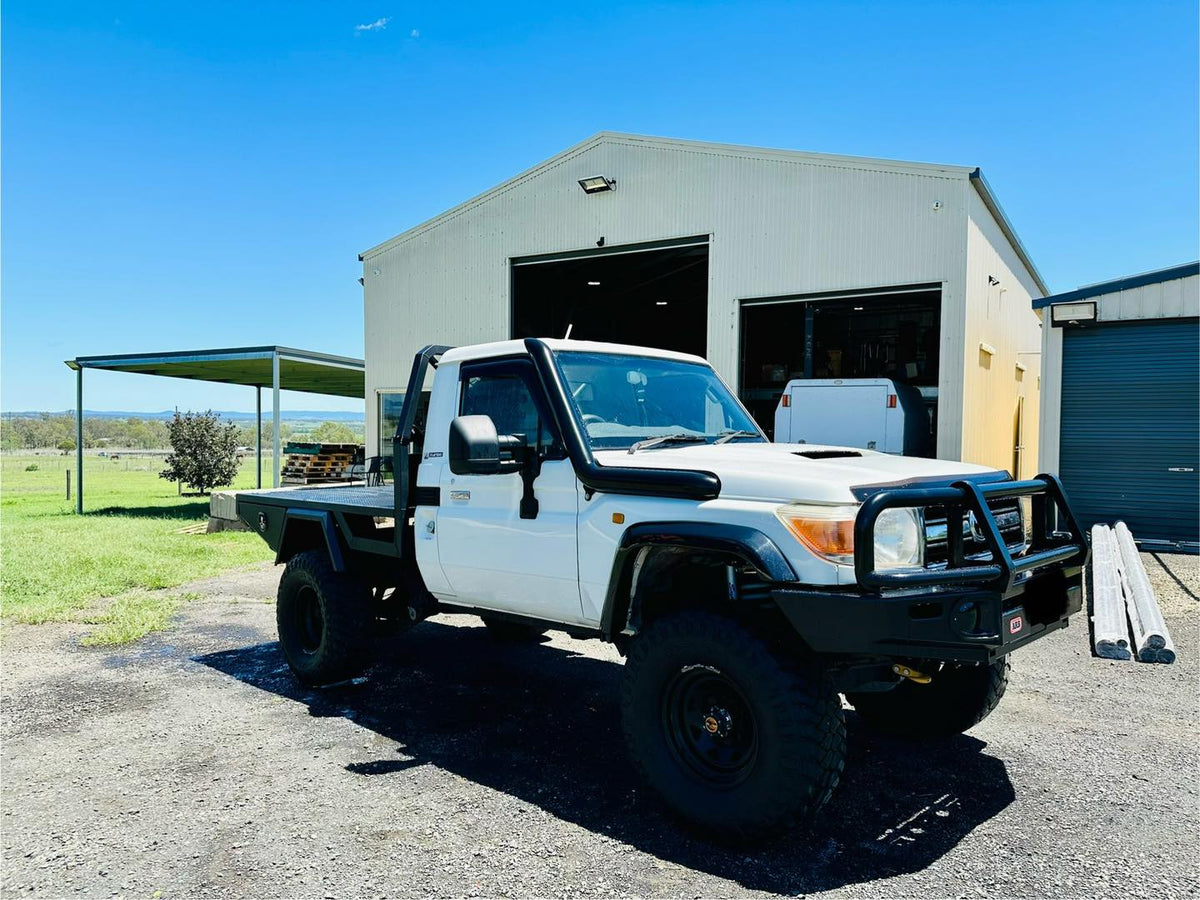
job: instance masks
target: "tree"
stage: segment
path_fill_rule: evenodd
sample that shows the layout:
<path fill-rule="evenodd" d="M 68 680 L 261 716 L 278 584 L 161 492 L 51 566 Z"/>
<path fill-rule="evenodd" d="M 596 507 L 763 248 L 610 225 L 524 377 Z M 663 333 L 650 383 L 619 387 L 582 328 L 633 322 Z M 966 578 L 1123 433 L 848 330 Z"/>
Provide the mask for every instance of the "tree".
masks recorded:
<path fill-rule="evenodd" d="M 356 434 L 348 425 L 333 421 L 325 421 L 311 432 L 312 440 L 322 443 L 341 443 L 346 444 L 359 443 Z"/>
<path fill-rule="evenodd" d="M 240 445 L 255 447 L 256 443 L 255 425 L 245 425 L 238 428 Z M 262 445 L 265 452 L 270 452 L 273 445 L 273 423 L 268 419 L 262 425 Z M 282 422 L 280 430 L 281 445 L 286 443 L 290 439 L 294 432 L 293 426 L 286 422 Z"/>
<path fill-rule="evenodd" d="M 64 453 L 68 453 L 76 449 L 76 442 L 72 439 L 67 438 L 59 441 L 56 446 L 56 448 Z"/>
<path fill-rule="evenodd" d="M 222 423 L 217 415 L 210 410 L 203 413 L 186 412 L 182 417 L 178 412 L 167 425 L 168 433 L 173 452 L 166 457 L 167 467 L 159 477 L 184 483 L 203 494 L 209 492 L 212 488 L 231 484 L 238 468 L 237 449 L 238 428 L 231 423 Z"/>

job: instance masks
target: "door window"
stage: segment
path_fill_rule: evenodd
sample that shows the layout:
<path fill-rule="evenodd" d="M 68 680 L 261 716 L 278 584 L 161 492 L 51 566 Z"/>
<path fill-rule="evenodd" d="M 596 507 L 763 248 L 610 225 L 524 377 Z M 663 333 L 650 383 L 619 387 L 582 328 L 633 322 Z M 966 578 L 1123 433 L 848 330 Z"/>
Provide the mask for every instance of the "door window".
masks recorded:
<path fill-rule="evenodd" d="M 525 375 L 509 367 L 464 371 L 460 408 L 460 415 L 486 415 L 491 418 L 499 435 L 523 435 L 528 446 L 536 445 L 546 448 L 548 458 L 562 458 L 562 444 L 545 410 L 535 399 Z"/>

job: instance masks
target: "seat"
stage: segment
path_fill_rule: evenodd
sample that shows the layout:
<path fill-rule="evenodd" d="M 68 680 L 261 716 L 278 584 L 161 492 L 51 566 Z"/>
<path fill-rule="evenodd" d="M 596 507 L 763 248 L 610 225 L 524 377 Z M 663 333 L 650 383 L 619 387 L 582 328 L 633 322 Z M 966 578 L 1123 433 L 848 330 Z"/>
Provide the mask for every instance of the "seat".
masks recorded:
<path fill-rule="evenodd" d="M 383 486 L 385 482 L 384 477 L 384 457 L 378 456 L 373 456 L 366 460 L 365 479 L 366 486 Z M 390 464 L 390 457 L 387 459 Z"/>

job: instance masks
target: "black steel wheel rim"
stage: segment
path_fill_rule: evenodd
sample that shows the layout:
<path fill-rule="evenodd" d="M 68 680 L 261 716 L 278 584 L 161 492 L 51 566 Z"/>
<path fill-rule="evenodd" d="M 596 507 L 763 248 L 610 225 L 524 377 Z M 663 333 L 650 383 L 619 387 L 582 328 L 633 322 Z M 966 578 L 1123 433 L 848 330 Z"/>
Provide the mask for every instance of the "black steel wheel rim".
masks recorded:
<path fill-rule="evenodd" d="M 306 654 L 315 654 L 320 647 L 324 631 L 324 622 L 320 601 L 316 591 L 312 587 L 305 585 L 298 590 L 296 599 L 295 614 L 296 633 L 299 637 L 300 649 Z"/>
<path fill-rule="evenodd" d="M 748 777 L 753 768 L 758 752 L 757 726 L 751 705 L 735 682 L 717 668 L 699 664 L 684 667 L 669 680 L 663 698 L 662 720 L 668 745 L 673 755 L 683 768 L 706 783 L 726 787 L 737 785 Z"/>

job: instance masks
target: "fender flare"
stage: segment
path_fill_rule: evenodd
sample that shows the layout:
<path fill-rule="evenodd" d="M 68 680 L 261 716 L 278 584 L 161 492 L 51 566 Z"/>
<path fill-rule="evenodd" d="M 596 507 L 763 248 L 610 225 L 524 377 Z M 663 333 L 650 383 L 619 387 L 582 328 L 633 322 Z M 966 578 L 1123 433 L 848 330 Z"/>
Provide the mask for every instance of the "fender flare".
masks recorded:
<path fill-rule="evenodd" d="M 627 528 L 621 538 L 615 555 L 601 618 L 601 631 L 604 639 L 610 641 L 624 629 L 632 601 L 631 592 L 635 567 L 640 551 L 650 547 L 712 551 L 728 554 L 740 559 L 758 571 L 766 581 L 773 583 L 797 582 L 797 577 L 793 568 L 775 542 L 763 532 L 748 526 L 708 522 L 678 522 L 665 521 L 638 523 Z"/>
<path fill-rule="evenodd" d="M 341 540 L 336 529 L 332 513 L 326 510 L 288 508 L 285 514 L 282 533 L 276 556 L 276 564 L 284 562 L 293 554 L 285 555 L 288 545 L 288 530 L 293 522 L 302 521 L 315 523 L 321 530 L 332 567 L 335 572 L 342 573 L 346 571 L 345 560 Z"/>

